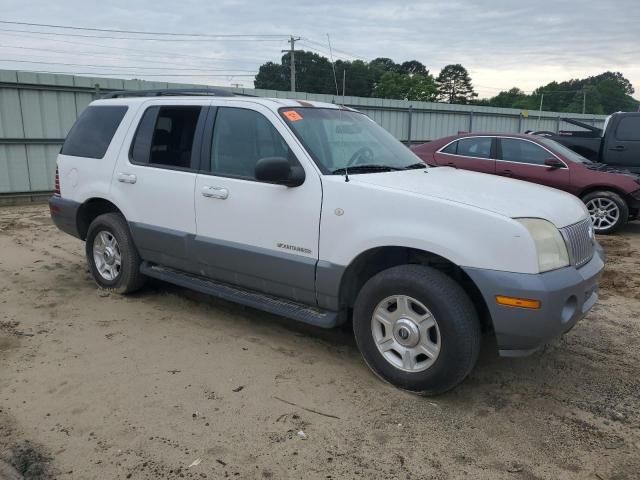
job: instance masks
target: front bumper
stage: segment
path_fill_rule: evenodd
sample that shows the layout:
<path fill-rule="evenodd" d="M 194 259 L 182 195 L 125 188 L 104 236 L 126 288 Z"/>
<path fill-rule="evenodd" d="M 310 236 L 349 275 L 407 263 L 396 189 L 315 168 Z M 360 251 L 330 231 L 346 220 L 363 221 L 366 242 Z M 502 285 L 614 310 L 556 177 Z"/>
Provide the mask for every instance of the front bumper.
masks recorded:
<path fill-rule="evenodd" d="M 77 213 L 81 204 L 77 202 L 65 199 L 58 195 L 54 195 L 49 198 L 49 207 L 52 220 L 57 227 L 64 232 L 74 236 L 80 238 L 77 223 Z"/>
<path fill-rule="evenodd" d="M 598 283 L 604 267 L 604 254 L 599 244 L 593 257 L 586 265 L 580 268 L 568 267 L 540 274 L 525 274 L 470 268 L 463 268 L 479 288 L 489 309 L 495 332 L 500 356 L 524 356 L 533 352 L 551 340 L 570 330 L 593 306 L 598 298 Z M 496 295 L 541 300 L 541 305 L 538 310 L 504 306 L 496 303 Z"/>

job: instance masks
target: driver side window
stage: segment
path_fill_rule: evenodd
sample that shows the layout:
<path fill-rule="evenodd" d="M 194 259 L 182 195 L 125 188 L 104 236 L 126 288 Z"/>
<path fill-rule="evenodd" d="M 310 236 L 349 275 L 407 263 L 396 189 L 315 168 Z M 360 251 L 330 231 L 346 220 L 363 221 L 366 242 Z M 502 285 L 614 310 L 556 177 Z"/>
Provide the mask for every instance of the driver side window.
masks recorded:
<path fill-rule="evenodd" d="M 528 141 L 515 138 L 501 138 L 500 140 L 501 150 L 500 159 L 513 162 L 537 165 L 544 165 L 546 159 L 553 156 L 553 155 L 538 145 Z"/>
<path fill-rule="evenodd" d="M 292 160 L 293 156 L 284 140 L 269 120 L 259 113 L 252 110 L 239 108 L 221 107 L 217 111 L 212 142 L 211 170 L 214 175 L 237 177 L 249 179 L 255 179 L 255 166 L 259 159 L 270 157 L 283 157 Z"/>

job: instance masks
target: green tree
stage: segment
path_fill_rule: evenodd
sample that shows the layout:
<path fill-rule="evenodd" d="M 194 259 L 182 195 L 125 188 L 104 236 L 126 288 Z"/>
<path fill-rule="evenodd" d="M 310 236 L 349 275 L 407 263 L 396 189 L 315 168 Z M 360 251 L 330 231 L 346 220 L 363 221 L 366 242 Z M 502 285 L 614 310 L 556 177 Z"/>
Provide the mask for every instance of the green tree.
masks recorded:
<path fill-rule="evenodd" d="M 295 55 L 296 73 L 296 90 L 301 92 L 332 94 L 336 93 L 332 66 L 328 59 L 315 53 L 306 51 L 296 51 Z M 290 55 L 287 51 L 282 57 L 280 65 L 270 62 L 263 64 L 255 78 L 254 83 L 255 88 L 283 90 L 290 90 Z"/>
<path fill-rule="evenodd" d="M 529 97 L 529 108 L 538 109 L 543 95 L 543 109 L 562 112 L 582 112 L 584 107 L 585 113 L 598 114 L 608 114 L 618 111 L 633 111 L 637 110 L 639 102 L 630 96 L 634 93 L 633 85 L 619 72 L 609 72 L 581 79 L 573 79 L 561 82 L 551 82 L 536 89 Z M 496 106 L 504 106 L 498 103 L 498 97 L 503 96 L 503 91 L 499 95 L 489 100 L 489 104 Z M 512 104 L 516 108 L 521 108 L 518 104 Z"/>
<path fill-rule="evenodd" d="M 635 93 L 632 84 L 619 72 L 606 72 L 597 76 L 587 78 L 586 95 L 587 105 L 590 109 L 597 108 L 599 104 L 601 111 L 608 114 L 618 111 L 636 111 L 640 103 L 631 96 Z"/>
<path fill-rule="evenodd" d="M 509 108 L 530 109 L 536 107 L 533 103 L 535 100 L 517 87 L 514 87 L 507 91 L 503 91 L 490 99 L 486 99 L 475 101 L 474 104 L 505 108 Z"/>
<path fill-rule="evenodd" d="M 382 57 L 371 60 L 368 65 L 372 84 L 371 82 L 372 94 L 375 86 L 379 81 L 383 74 L 387 72 L 394 72 L 396 73 L 400 71 L 400 65 L 396 64 L 392 59 Z"/>
<path fill-rule="evenodd" d="M 283 90 L 289 90 L 290 86 L 290 78 L 289 73 L 283 64 L 277 64 L 273 62 L 267 62 L 260 66 L 258 73 L 255 78 L 254 83 L 255 88 L 260 89 Z"/>
<path fill-rule="evenodd" d="M 434 101 L 437 96 L 437 86 L 433 76 L 429 75 L 415 74 L 412 75 L 394 72 L 387 72 L 382 75 L 373 92 L 375 97 L 381 98 L 400 99 L 424 101 Z"/>
<path fill-rule="evenodd" d="M 352 62 L 338 60 L 335 64 L 337 80 L 340 94 L 342 94 L 343 84 L 343 71 L 345 75 L 344 79 L 346 84 L 345 95 L 367 97 L 371 96 L 373 88 L 373 79 L 367 63 L 361 60 L 356 60 Z"/>
<path fill-rule="evenodd" d="M 416 60 L 411 60 L 402 63 L 399 68 L 399 72 L 407 74 L 412 74 L 429 75 L 429 71 L 424 64 Z"/>
<path fill-rule="evenodd" d="M 447 103 L 451 103 L 466 104 L 471 102 L 478 95 L 474 91 L 468 71 L 461 64 L 452 64 L 444 67 L 439 74 L 436 80 L 438 87 L 438 99 Z"/>

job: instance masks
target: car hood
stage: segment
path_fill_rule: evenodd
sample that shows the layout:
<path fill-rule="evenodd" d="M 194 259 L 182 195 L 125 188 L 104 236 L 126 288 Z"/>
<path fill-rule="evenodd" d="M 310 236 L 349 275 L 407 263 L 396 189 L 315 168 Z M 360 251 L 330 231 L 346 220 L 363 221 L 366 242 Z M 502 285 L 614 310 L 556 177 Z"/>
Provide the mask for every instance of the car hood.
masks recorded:
<path fill-rule="evenodd" d="M 558 228 L 573 224 L 583 219 L 588 215 L 584 204 L 574 196 L 559 190 L 523 181 L 486 174 L 447 167 L 438 167 L 421 170 L 368 174 L 351 175 L 351 181 L 389 189 L 394 189 L 464 204 L 513 218 L 542 218 L 551 222 Z"/>

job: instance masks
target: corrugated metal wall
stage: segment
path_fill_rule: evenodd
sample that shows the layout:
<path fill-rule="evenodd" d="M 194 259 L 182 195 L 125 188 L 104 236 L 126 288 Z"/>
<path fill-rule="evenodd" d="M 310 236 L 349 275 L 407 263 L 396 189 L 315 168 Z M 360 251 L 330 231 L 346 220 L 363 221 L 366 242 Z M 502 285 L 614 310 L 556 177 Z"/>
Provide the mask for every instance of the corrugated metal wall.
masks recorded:
<path fill-rule="evenodd" d="M 79 113 L 95 98 L 109 91 L 125 89 L 156 89 L 204 86 L 132 80 L 84 77 L 0 70 L 0 195 L 52 191 L 56 156 L 66 135 Z M 560 121 L 560 117 L 569 115 L 552 112 L 525 112 L 513 109 L 354 97 L 340 97 L 329 95 L 246 89 L 231 89 L 238 92 L 262 96 L 324 101 L 331 103 L 343 103 L 364 112 L 403 142 L 419 143 L 462 131 L 518 133 L 527 130 L 555 130 L 576 128 Z M 570 117 L 597 126 L 603 126 L 605 116 L 570 114 Z"/>

